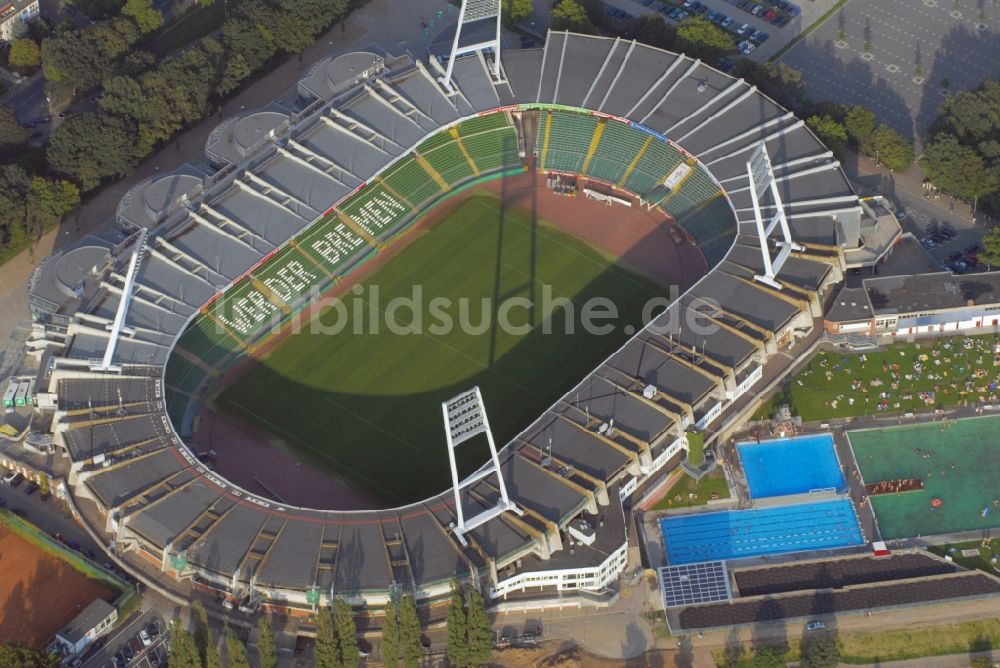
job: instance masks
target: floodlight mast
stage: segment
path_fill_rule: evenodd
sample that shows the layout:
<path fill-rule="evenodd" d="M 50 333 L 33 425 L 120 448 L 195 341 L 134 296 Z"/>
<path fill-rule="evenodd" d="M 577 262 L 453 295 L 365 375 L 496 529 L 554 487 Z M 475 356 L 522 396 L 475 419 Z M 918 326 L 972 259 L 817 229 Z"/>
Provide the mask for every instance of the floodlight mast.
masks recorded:
<path fill-rule="evenodd" d="M 778 290 L 783 288 L 775 278 L 792 251 L 800 251 L 804 248 L 793 241 L 785 213 L 783 204 L 766 147 L 762 140 L 746 162 L 748 175 L 750 182 L 750 192 L 764 269 L 764 274 L 753 277 L 758 281 Z M 775 213 L 765 226 L 759 200 L 769 189 L 775 204 Z M 779 224 L 781 228 L 781 239 L 776 242 L 779 249 L 778 256 L 772 259 L 767 240 Z"/>
<path fill-rule="evenodd" d="M 122 333 L 132 331 L 124 325 L 134 290 L 136 276 L 144 255 L 148 229 L 142 229 L 134 245 L 115 318 L 110 327 L 110 332 L 104 355 L 101 360 L 91 360 L 90 365 L 91 371 L 120 372 L 121 366 L 113 364 L 113 359 L 119 339 Z"/>
<path fill-rule="evenodd" d="M 500 466 L 498 454 L 483 404 L 481 390 L 477 386 L 442 403 L 442 409 L 453 484 L 457 522 L 452 528 L 463 546 L 468 544 L 463 535 L 506 511 L 512 511 L 522 516 L 523 511 L 509 499 Z M 490 448 L 491 461 L 463 480 L 459 480 L 455 454 L 455 449 L 464 442 L 484 432 Z M 491 475 L 495 475 L 500 495 L 496 505 L 467 520 L 462 505 L 462 490 Z"/>
<path fill-rule="evenodd" d="M 459 56 L 467 53 L 480 52 L 491 48 L 494 57 L 493 70 L 493 78 L 498 81 L 502 80 L 500 57 L 501 23 L 501 0 L 462 0 L 451 51 L 445 74 L 441 81 L 444 86 L 450 93 L 453 89 L 451 82 L 455 60 Z M 495 23 L 495 37 L 488 40 L 464 46 L 459 46 L 462 30 L 465 24 L 481 21 L 493 19 Z"/>

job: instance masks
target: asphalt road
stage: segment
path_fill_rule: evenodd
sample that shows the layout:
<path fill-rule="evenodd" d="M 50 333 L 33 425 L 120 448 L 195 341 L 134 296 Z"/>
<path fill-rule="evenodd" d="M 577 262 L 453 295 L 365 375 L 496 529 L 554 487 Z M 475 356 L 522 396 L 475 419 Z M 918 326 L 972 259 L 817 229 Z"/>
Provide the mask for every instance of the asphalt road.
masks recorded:
<path fill-rule="evenodd" d="M 802 72 L 809 96 L 813 99 L 862 104 L 872 109 L 881 120 L 912 139 L 928 126 L 941 102 L 956 91 L 974 88 L 985 79 L 1000 77 L 1000 4 L 996 0 L 852 0 L 839 12 L 789 51 L 781 60 Z"/>
<path fill-rule="evenodd" d="M 0 483 L 0 499 L 6 502 L 9 509 L 19 508 L 25 511 L 27 520 L 45 532 L 51 535 L 56 532 L 62 534 L 67 541 L 72 540 L 85 549 L 92 551 L 96 556 L 96 561 L 101 562 L 102 551 L 90 538 L 88 533 L 71 518 L 66 518 L 62 512 L 62 505 L 54 495 L 47 501 L 43 501 L 37 491 L 29 497 L 25 492 L 27 485 L 26 481 L 16 488 Z"/>

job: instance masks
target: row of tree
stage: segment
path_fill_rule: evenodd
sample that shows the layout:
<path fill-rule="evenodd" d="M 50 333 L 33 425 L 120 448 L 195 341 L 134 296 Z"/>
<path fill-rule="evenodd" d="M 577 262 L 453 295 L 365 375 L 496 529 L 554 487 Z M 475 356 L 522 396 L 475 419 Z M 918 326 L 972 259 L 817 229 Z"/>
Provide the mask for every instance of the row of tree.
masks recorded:
<path fill-rule="evenodd" d="M 856 105 L 823 104 L 825 114 L 808 116 L 807 124 L 820 139 L 839 159 L 843 159 L 845 149 L 849 146 L 858 153 L 870 157 L 894 171 L 904 171 L 914 162 L 914 146 L 900 134 L 883 123 L 877 123 L 873 112 L 863 107 Z"/>
<path fill-rule="evenodd" d="M 476 587 L 459 586 L 456 582 L 453 586 L 449 607 L 446 614 L 447 638 L 447 658 L 452 665 L 463 668 L 467 666 L 484 666 L 490 662 L 493 645 L 492 623 L 486 611 L 486 606 L 482 595 Z"/>
<path fill-rule="evenodd" d="M 978 89 L 956 93 L 939 106 L 936 118 L 930 127 L 921 165 L 934 185 L 958 197 L 973 201 L 982 200 L 983 207 L 995 214 L 1000 214 L 1000 110 L 1000 82 L 988 79 Z"/>
<path fill-rule="evenodd" d="M 244 0 L 233 7 L 223 25 L 221 41 L 210 36 L 178 54 L 151 65 L 141 52 L 129 56 L 117 66 L 97 66 L 95 61 L 111 59 L 127 48 L 134 33 L 114 43 L 113 48 L 99 48 L 90 43 L 95 40 L 105 46 L 109 40 L 93 36 L 90 31 L 76 31 L 57 39 L 45 40 L 42 51 L 46 77 L 53 83 L 72 82 L 78 91 L 101 85 L 98 110 L 69 119 L 52 136 L 47 153 L 48 168 L 74 180 L 86 191 L 106 180 L 122 176 L 184 128 L 208 116 L 221 100 L 249 77 L 263 68 L 279 53 L 294 54 L 312 43 L 319 33 L 347 13 L 349 0 Z M 133 6 L 150 0 L 127 0 L 121 17 L 101 26 L 103 35 L 120 32 L 123 24 L 138 26 L 137 31 L 154 29 L 155 21 Z"/>
<path fill-rule="evenodd" d="M 26 241 L 39 238 L 46 229 L 58 223 L 66 213 L 75 209 L 80 203 L 80 193 L 75 185 L 65 180 L 53 180 L 30 175 L 21 167 L 14 165 L 0 166 L 0 248 L 12 245 L 22 246 Z"/>
<path fill-rule="evenodd" d="M 189 632 L 179 620 L 175 619 L 171 625 L 171 650 L 169 660 L 170 668 L 222 668 L 222 659 L 218 644 L 213 637 L 209 626 L 207 613 L 200 601 L 196 600 L 192 606 L 194 621 L 194 633 Z M 258 621 L 258 658 L 257 665 L 261 668 L 277 668 L 277 655 L 273 632 L 266 619 L 262 616 Z M 235 631 L 231 628 L 227 628 L 224 635 L 226 650 L 228 668 L 251 668 L 246 646 Z"/>
<path fill-rule="evenodd" d="M 787 641 L 772 641 L 756 643 L 748 652 L 738 638 L 734 638 L 732 642 L 726 644 L 720 665 L 723 668 L 786 668 L 791 658 L 791 651 Z M 840 660 L 840 650 L 836 634 L 823 632 L 807 632 L 800 641 L 798 667 L 803 668 L 836 668 Z"/>

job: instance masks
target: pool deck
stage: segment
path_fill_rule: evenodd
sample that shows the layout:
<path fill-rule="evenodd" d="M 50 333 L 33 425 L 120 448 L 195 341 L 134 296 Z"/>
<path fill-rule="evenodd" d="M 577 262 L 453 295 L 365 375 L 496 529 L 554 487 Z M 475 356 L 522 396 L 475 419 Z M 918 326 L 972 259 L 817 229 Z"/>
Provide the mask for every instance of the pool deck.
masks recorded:
<path fill-rule="evenodd" d="M 853 503 L 864 536 L 868 543 L 881 540 L 881 536 L 871 503 L 866 500 L 866 492 L 862 477 L 848 440 L 843 429 L 839 429 L 833 432 L 835 447 L 842 466 L 849 489 L 848 493 Z"/>

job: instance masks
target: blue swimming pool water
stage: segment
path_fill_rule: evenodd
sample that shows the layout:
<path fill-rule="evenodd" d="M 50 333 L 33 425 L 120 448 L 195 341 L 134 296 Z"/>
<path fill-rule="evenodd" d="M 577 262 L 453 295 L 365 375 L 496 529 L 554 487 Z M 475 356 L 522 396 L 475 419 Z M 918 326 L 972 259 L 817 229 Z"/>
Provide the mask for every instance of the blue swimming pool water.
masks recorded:
<path fill-rule="evenodd" d="M 669 563 L 673 565 L 715 560 L 744 558 L 765 555 L 855 546 L 865 543 L 855 513 L 849 499 L 839 499 L 829 501 L 747 510 L 718 512 L 665 518 L 659 522 Z"/>
<path fill-rule="evenodd" d="M 748 484 L 751 497 L 756 499 L 804 493 L 814 490 L 834 488 L 837 492 L 846 492 L 846 484 L 835 450 L 832 435 L 828 434 L 738 444 L 738 449 Z"/>

